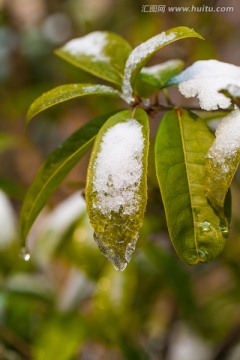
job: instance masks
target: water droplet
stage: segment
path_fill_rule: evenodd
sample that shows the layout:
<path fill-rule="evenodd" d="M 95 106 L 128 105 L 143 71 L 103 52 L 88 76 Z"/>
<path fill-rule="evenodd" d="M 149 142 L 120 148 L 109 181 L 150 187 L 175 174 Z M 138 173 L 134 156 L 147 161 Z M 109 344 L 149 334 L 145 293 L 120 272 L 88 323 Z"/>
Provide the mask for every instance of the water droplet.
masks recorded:
<path fill-rule="evenodd" d="M 198 248 L 198 252 L 197 250 L 199 261 L 203 261 L 201 262 L 207 261 L 208 254 L 207 251 L 199 249 Z"/>
<path fill-rule="evenodd" d="M 23 259 L 23 260 L 27 262 L 28 261 L 29 261 L 31 256 L 30 255 L 26 247 L 23 247 L 20 252 L 19 255 L 19 257 Z"/>
<path fill-rule="evenodd" d="M 189 250 L 185 250 L 184 255 L 185 255 L 184 258 L 187 263 L 191 265 L 194 265 L 198 263 L 199 262 L 206 262 L 208 258 L 208 254 L 207 251 L 200 249 L 187 249 Z"/>
<path fill-rule="evenodd" d="M 205 220 L 205 221 L 200 223 L 200 228 L 202 232 L 209 232 L 211 229 L 211 223 Z"/>
<path fill-rule="evenodd" d="M 222 232 L 223 237 L 226 238 L 228 237 L 229 233 L 229 228 L 227 222 L 225 220 L 221 219 L 219 224 L 219 228 Z"/>

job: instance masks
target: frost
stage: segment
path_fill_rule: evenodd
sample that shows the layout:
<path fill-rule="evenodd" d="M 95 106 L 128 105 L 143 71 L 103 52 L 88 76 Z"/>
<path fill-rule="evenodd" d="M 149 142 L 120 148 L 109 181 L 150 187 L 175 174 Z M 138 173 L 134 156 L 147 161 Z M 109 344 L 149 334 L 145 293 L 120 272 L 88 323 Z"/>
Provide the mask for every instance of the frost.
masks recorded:
<path fill-rule="evenodd" d="M 236 156 L 240 148 L 240 110 L 236 109 L 223 119 L 219 125 L 216 131 L 216 138 L 206 157 L 214 159 L 215 163 L 219 166 L 220 165 L 223 172 L 227 173 L 229 169 L 228 162 L 230 159 Z"/>
<path fill-rule="evenodd" d="M 131 83 L 132 74 L 137 68 L 141 62 L 145 60 L 148 56 L 156 51 L 160 47 L 166 43 L 172 40 L 177 36 L 173 33 L 168 35 L 164 32 L 157 35 L 136 47 L 132 52 L 128 58 L 126 64 L 124 74 L 123 85 L 122 87 L 123 97 L 127 103 L 131 103 L 134 100 L 132 96 L 133 90 Z"/>
<path fill-rule="evenodd" d="M 116 124 L 107 130 L 103 137 L 99 152 L 94 164 L 93 191 L 96 191 L 97 199 L 93 206 L 98 208 L 102 214 L 111 216 L 111 212 L 117 213 L 123 210 L 123 214 L 129 215 L 137 211 L 139 202 L 139 197 L 138 192 L 143 171 L 142 158 L 143 158 L 144 138 L 142 132 L 142 126 L 134 119 L 130 119 L 125 122 Z"/>
<path fill-rule="evenodd" d="M 222 89 L 227 89 L 229 85 L 234 86 L 240 86 L 240 67 L 215 60 L 207 60 L 203 61 L 198 61 L 186 69 L 180 74 L 176 76 L 171 80 L 171 84 L 179 84 L 179 90 L 186 98 L 198 96 L 201 108 L 207 110 L 215 110 L 219 108 L 226 109 L 231 105 L 231 99 L 227 98 L 224 94 L 218 92 Z"/>
<path fill-rule="evenodd" d="M 84 55 L 88 56 L 92 56 L 94 61 L 109 61 L 109 58 L 105 55 L 103 51 L 105 47 L 107 44 L 107 37 L 105 33 L 99 32 L 93 32 L 81 38 L 74 39 L 70 41 L 65 45 L 64 44 L 63 50 L 68 51 L 71 55 L 75 56 Z"/>

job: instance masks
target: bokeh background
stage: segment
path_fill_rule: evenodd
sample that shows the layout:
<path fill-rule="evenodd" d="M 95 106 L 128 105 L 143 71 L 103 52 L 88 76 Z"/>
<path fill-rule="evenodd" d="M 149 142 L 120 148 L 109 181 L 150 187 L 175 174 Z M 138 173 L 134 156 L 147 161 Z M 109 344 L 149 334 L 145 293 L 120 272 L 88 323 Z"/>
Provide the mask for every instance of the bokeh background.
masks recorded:
<path fill-rule="evenodd" d="M 197 60 L 213 58 L 240 66 L 240 4 L 238 0 L 222 1 L 205 1 L 95 0 L 0 0 L 0 240 L 0 360 L 21 360 L 25 359 L 42 360 L 122 360 L 126 359 L 173 360 L 240 360 L 240 174 L 236 176 L 232 187 L 233 201 L 233 216 L 230 238 L 222 255 L 212 263 L 191 267 L 183 264 L 175 254 L 169 240 L 164 213 L 151 159 L 149 167 L 149 201 L 145 220 L 135 254 L 130 264 L 124 272 L 117 272 L 99 252 L 93 240 L 82 196 L 89 153 L 70 174 L 42 212 L 33 228 L 28 241 L 31 257 L 27 263 L 19 255 L 20 249 L 17 220 L 24 194 L 47 155 L 74 131 L 88 120 L 124 105 L 104 98 L 85 98 L 64 103 L 37 116 L 25 130 L 24 119 L 28 106 L 39 95 L 55 86 L 66 83 L 100 81 L 64 62 L 53 54 L 54 50 L 70 39 L 97 30 L 113 31 L 123 36 L 134 46 L 167 29 L 181 25 L 192 27 L 204 37 L 205 41 L 194 39 L 182 40 L 167 47 L 152 58 L 152 64 L 179 57 L 188 65 Z M 141 12 L 142 4 L 178 6 L 234 6 L 234 12 L 212 13 L 195 12 L 151 13 Z M 153 132 L 161 118 L 155 117 L 152 121 Z M 177 92 L 174 97 L 180 104 L 185 101 Z"/>

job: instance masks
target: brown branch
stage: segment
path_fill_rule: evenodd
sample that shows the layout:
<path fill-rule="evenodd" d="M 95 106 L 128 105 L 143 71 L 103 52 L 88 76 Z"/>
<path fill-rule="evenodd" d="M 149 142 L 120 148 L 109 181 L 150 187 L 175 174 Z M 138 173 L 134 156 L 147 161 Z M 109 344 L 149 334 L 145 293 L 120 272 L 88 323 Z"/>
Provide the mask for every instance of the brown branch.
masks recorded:
<path fill-rule="evenodd" d="M 240 324 L 237 324 L 229 333 L 226 337 L 225 339 L 218 347 L 215 351 L 211 359 L 208 360 L 227 360 L 229 355 L 229 354 L 237 343 L 239 343 L 240 337 Z"/>
<path fill-rule="evenodd" d="M 30 359 L 30 348 L 27 342 L 20 337 L 16 334 L 10 329 L 4 326 L 1 326 L 0 329 L 0 338 L 1 338 L 7 343 L 17 350 L 23 355 L 27 358 L 25 359 Z"/>

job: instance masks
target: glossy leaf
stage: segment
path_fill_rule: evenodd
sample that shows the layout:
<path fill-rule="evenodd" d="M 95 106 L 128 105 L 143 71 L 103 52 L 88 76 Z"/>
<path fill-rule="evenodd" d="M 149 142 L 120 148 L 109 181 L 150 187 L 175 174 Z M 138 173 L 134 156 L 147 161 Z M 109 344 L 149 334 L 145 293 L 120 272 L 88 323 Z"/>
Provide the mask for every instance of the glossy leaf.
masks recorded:
<path fill-rule="evenodd" d="M 175 250 L 182 259 L 189 264 L 194 264 L 198 262 L 206 262 L 216 257 L 223 249 L 228 232 L 228 225 L 216 215 L 213 209 L 209 204 L 204 192 L 203 181 L 204 177 L 206 154 L 212 144 L 214 137 L 203 120 L 186 111 L 177 110 L 167 113 L 160 124 L 156 139 L 155 150 L 155 154 L 156 170 L 165 209 L 169 232 Z"/>
<path fill-rule="evenodd" d="M 69 172 L 89 149 L 93 144 L 95 138 L 99 130 L 109 116 L 109 114 L 97 118 L 91 121 L 78 130 L 73 134 L 47 158 L 29 189 L 25 197 L 20 216 L 20 232 L 22 240 L 25 241 L 27 235 L 37 216 L 52 194 L 57 188 Z"/>
<path fill-rule="evenodd" d="M 139 80 L 145 83 L 152 85 L 157 88 L 162 88 L 171 78 L 179 73 L 183 68 L 184 64 L 183 60 L 173 59 L 157 65 L 142 68 L 142 69 L 139 75 Z"/>
<path fill-rule="evenodd" d="M 204 184 L 205 188 L 205 192 L 211 204 L 219 214 L 219 215 L 223 217 L 223 210 L 225 199 L 233 178 L 238 168 L 240 160 L 240 113 L 239 109 L 236 109 L 227 116 L 223 118 L 216 130 L 216 138 L 213 144 L 209 150 L 206 156 L 205 180 Z"/>
<path fill-rule="evenodd" d="M 127 60 L 124 72 L 123 84 L 122 89 L 124 99 L 130 104 L 133 100 L 133 89 L 137 78 L 142 68 L 147 62 L 153 54 L 163 47 L 175 41 L 185 38 L 192 37 L 196 37 L 202 39 L 202 37 L 192 29 L 182 26 L 168 30 L 154 37 L 141 44 L 132 51 Z"/>
<path fill-rule="evenodd" d="M 103 85 L 87 84 L 68 84 L 66 85 L 59 86 L 43 94 L 34 101 L 31 105 L 27 113 L 26 120 L 26 124 L 36 115 L 41 112 L 48 108 L 63 102 L 71 99 L 88 95 L 104 95 L 116 97 L 120 96 L 119 92 L 108 86 Z"/>
<path fill-rule="evenodd" d="M 114 265 L 117 270 L 124 270 L 130 260 L 132 254 L 135 249 L 139 229 L 142 225 L 147 199 L 147 172 L 148 138 L 149 132 L 147 115 L 143 110 L 139 109 L 135 111 L 129 110 L 123 111 L 109 118 L 99 133 L 96 139 L 88 168 L 87 183 L 85 192 L 88 214 L 92 225 L 95 231 L 95 238 L 101 251 Z"/>
<path fill-rule="evenodd" d="M 114 83 L 121 86 L 125 63 L 128 56 L 131 51 L 131 47 L 129 43 L 117 34 L 109 32 L 104 32 L 96 31 L 77 39 L 73 39 L 55 52 L 58 56 L 76 66 L 96 76 Z"/>

